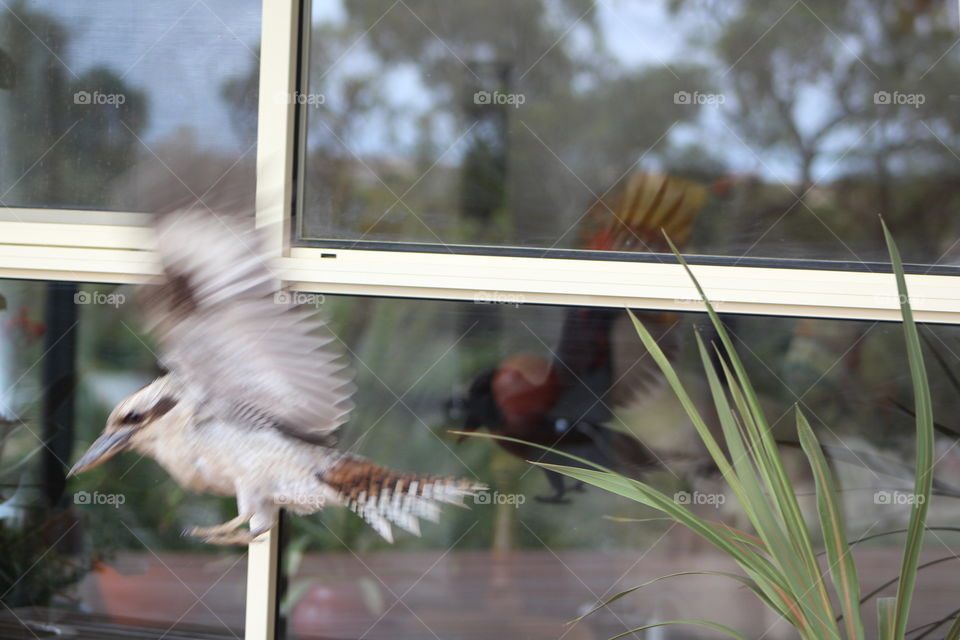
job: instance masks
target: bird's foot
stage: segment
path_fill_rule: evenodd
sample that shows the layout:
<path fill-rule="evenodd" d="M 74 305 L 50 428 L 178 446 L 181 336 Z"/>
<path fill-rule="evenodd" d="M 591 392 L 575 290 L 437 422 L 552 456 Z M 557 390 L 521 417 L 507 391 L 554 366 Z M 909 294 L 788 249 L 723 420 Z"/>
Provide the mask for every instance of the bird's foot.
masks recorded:
<path fill-rule="evenodd" d="M 212 542 L 216 544 L 215 540 L 224 539 L 230 539 L 237 534 L 242 535 L 250 535 L 248 532 L 236 531 L 250 520 L 250 516 L 242 514 L 226 522 L 209 527 L 191 527 L 184 530 L 183 535 L 201 539 L 205 542 Z M 229 542 L 223 544 L 242 544 Z"/>
<path fill-rule="evenodd" d="M 204 537 L 203 541 L 210 544 L 225 546 L 244 546 L 261 541 L 261 537 L 269 530 L 257 530 L 253 531 L 239 530 L 232 531 L 234 532 L 213 535 Z"/>
<path fill-rule="evenodd" d="M 224 525 L 218 525 L 216 526 L 203 527 L 197 526 L 185 528 L 182 533 L 183 536 L 187 536 L 199 538 L 206 538 L 220 535 L 224 535 L 235 530 L 237 527 L 226 528 Z"/>
<path fill-rule="evenodd" d="M 534 496 L 534 500 L 540 503 L 545 504 L 569 504 L 572 502 L 563 496 L 563 494 L 555 494 L 550 496 Z"/>
<path fill-rule="evenodd" d="M 586 486 L 584 482 L 582 481 L 577 481 L 577 483 L 569 490 L 580 492 L 586 492 Z"/>
<path fill-rule="evenodd" d="M 207 542 L 211 542 L 214 539 L 230 536 L 236 532 L 244 524 L 250 520 L 250 516 L 244 515 L 239 515 L 229 521 L 218 525 L 204 527 L 196 526 L 184 530 L 184 535 L 200 538 Z"/>

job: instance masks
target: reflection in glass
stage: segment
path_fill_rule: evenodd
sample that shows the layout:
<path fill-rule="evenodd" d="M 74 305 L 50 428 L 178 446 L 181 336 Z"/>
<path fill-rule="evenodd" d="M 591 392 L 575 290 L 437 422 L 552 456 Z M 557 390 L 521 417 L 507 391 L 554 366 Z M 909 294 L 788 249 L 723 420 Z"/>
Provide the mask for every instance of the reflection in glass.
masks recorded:
<path fill-rule="evenodd" d="M 639 505 L 598 490 L 559 484 L 523 459 L 561 460 L 535 449 L 453 434 L 450 430 L 509 435 L 596 460 L 645 479 L 705 517 L 743 528 L 745 521 L 729 501 L 686 416 L 648 359 L 624 310 L 399 300 L 326 296 L 323 306 L 339 339 L 349 347 L 358 385 L 356 413 L 342 431 L 340 446 L 394 467 L 478 478 L 491 487 L 466 510 L 448 509 L 439 523 L 425 523 L 420 538 L 400 534 L 390 547 L 345 509 L 286 519 L 286 592 L 282 602 L 288 638 L 558 638 L 607 638 L 652 621 L 688 617 L 716 619 L 752 637 L 780 638 L 775 624 L 740 586 L 707 576 L 678 578 L 643 589 L 571 628 L 564 624 L 616 592 L 682 569 L 736 570 L 724 558 Z M 912 400 L 900 325 L 883 323 L 731 316 L 725 318 L 780 441 L 795 441 L 794 403 L 800 403 L 832 455 L 852 538 L 896 530 L 905 524 L 910 505 L 884 499 L 912 486 Z M 955 519 L 960 478 L 956 448 L 958 391 L 946 371 L 960 372 L 960 336 L 953 327 L 926 327 L 935 412 L 945 428 L 938 438 L 937 495 L 931 507 L 930 525 L 950 525 Z M 660 341 L 713 428 L 717 428 L 691 331 L 708 324 L 699 313 L 637 312 Z M 957 593 L 948 561 L 920 572 L 916 624 L 942 617 L 954 608 Z M 864 595 L 898 573 L 902 539 L 887 535 L 857 547 Z M 808 518 L 816 518 L 813 484 L 799 450 L 786 444 L 783 450 Z M 959 541 L 955 532 L 937 531 L 923 560 L 952 556 Z"/>
<path fill-rule="evenodd" d="M 198 522 L 211 523 L 231 509 L 231 502 L 184 493 L 153 461 L 123 454 L 83 476 L 64 482 L 69 463 L 101 432 L 107 414 L 117 401 L 156 375 L 155 358 L 141 332 L 129 288 L 81 287 L 65 283 L 7 281 L 0 282 L 0 454 L 0 600 L 0 637 L 47 637 L 49 633 L 69 634 L 71 629 L 85 629 L 90 637 L 106 637 L 108 628 L 133 637 L 136 628 L 152 629 L 152 637 L 192 633 L 196 636 L 235 638 L 244 626 L 246 549 L 208 547 L 181 535 L 185 526 Z"/>
<path fill-rule="evenodd" d="M 950 3 L 872 4 L 854 0 L 793 3 L 752 0 L 721 5 L 700 0 L 590 3 L 573 0 L 503 2 L 314 2 L 308 82 L 303 99 L 307 127 L 304 207 L 299 237 L 350 246 L 361 240 L 549 249 L 593 249 L 581 234 L 585 213 L 599 207 L 610 224 L 628 225 L 616 198 L 638 174 L 661 174 L 695 183 L 703 192 L 703 206 L 693 228 L 688 253 L 734 257 L 805 258 L 859 262 L 886 259 L 875 217 L 882 213 L 896 234 L 909 262 L 952 265 L 959 259 L 957 117 L 955 90 L 960 64 L 953 53 L 960 17 Z"/>
<path fill-rule="evenodd" d="M 228 175 L 249 191 L 253 187 L 252 153 L 255 142 L 260 3 L 253 0 L 132 4 L 114 0 L 92 4 L 16 0 L 0 6 L 0 134 L 5 151 L 0 158 L 0 204 L 7 206 L 89 208 L 145 211 L 155 207 L 157 198 L 204 197 L 206 190 Z M 157 174 L 170 178 L 156 186 Z"/>
<path fill-rule="evenodd" d="M 314 299 L 350 353 L 358 387 L 356 415 L 342 430 L 340 446 L 396 468 L 480 479 L 491 487 L 466 509 L 448 508 L 438 523 L 424 522 L 421 538 L 399 533 L 391 546 L 345 508 L 286 520 L 284 614 L 289 638 L 521 637 L 554 639 L 567 630 L 564 623 L 616 591 L 678 569 L 730 570 L 724 559 L 637 505 L 593 489 L 558 484 L 523 460 L 540 454 L 448 432 L 452 429 L 513 435 L 597 460 L 641 477 L 711 518 L 742 527 L 742 517 L 729 506 L 686 418 L 642 351 L 624 310 L 318 296 Z M 139 333 L 128 290 L 7 281 L 0 289 L 6 309 L 0 312 L 3 435 L 0 462 L 0 532 L 6 549 L 0 599 L 21 618 L 43 624 L 86 622 L 149 626 L 196 625 L 226 637 L 243 626 L 244 551 L 206 547 L 180 535 L 187 524 L 220 522 L 234 515 L 233 501 L 187 495 L 154 462 L 125 454 L 65 485 L 62 476 L 68 462 L 96 436 L 115 401 L 157 374 L 148 339 Z M 781 441 L 794 438 L 792 404 L 800 402 L 832 452 L 852 538 L 896 530 L 904 524 L 910 506 L 895 497 L 913 481 L 906 470 L 912 458 L 911 392 L 898 324 L 732 316 L 725 319 Z M 646 622 L 681 616 L 717 618 L 756 638 L 772 624 L 742 590 L 703 576 L 643 590 L 571 629 L 572 638 L 605 638 Z M 960 472 L 956 450 L 960 337 L 954 327 L 925 327 L 938 430 L 937 487 L 929 523 L 942 527 L 955 521 Z M 690 337 L 702 316 L 640 310 L 639 317 L 655 333 L 701 408 L 710 406 Z M 916 617 L 931 621 L 954 608 L 957 594 L 948 562 L 921 571 Z M 864 594 L 897 574 L 899 539 L 889 535 L 857 546 Z M 815 517 L 811 480 L 791 447 L 784 448 L 809 517 Z M 923 560 L 954 556 L 956 533 L 937 530 Z M 4 609 L 0 630 L 23 625 Z"/>

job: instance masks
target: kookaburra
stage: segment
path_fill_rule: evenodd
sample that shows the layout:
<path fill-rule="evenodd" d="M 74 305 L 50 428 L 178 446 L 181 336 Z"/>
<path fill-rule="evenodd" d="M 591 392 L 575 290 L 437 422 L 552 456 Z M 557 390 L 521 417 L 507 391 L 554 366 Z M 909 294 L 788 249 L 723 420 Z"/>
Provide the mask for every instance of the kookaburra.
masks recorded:
<path fill-rule="evenodd" d="M 215 544 L 248 544 L 277 523 L 280 507 L 300 514 L 313 513 L 325 506 L 345 505 L 364 519 L 385 539 L 392 542 L 391 523 L 419 536 L 418 518 L 437 520 L 440 503 L 462 503 L 464 497 L 485 487 L 472 481 L 394 471 L 335 448 L 333 432 L 346 421 L 351 408 L 352 386 L 329 329 L 311 313 L 291 304 L 273 276 L 252 228 L 252 218 L 220 215 L 195 205 L 156 216 L 156 244 L 163 271 L 162 282 L 140 288 L 144 313 L 159 343 L 161 364 L 169 372 L 120 402 L 109 415 L 104 432 L 70 470 L 70 476 L 95 466 L 128 449 L 153 457 L 179 484 L 196 492 L 237 496 L 238 517 L 217 526 L 191 528 L 188 533 Z"/>

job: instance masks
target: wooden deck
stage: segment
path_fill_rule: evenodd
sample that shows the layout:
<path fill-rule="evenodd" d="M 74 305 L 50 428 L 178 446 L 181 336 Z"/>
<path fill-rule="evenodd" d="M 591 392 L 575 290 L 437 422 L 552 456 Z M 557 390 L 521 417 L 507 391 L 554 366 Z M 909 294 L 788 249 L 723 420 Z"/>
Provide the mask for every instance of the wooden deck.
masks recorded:
<path fill-rule="evenodd" d="M 439 552 L 308 555 L 288 584 L 293 602 L 286 622 L 289 638 L 416 640 L 599 640 L 651 621 L 681 617 L 702 617 L 724 622 L 752 637 L 759 637 L 776 622 L 744 589 L 722 577 L 688 576 L 665 581 L 624 598 L 611 609 L 571 627 L 566 622 L 617 591 L 667 573 L 693 569 L 731 570 L 730 563 L 715 553 L 684 555 L 584 552 L 535 551 L 496 554 L 488 552 Z M 242 636 L 246 565 L 240 556 L 161 554 L 162 562 L 150 554 L 122 554 L 111 567 L 90 576 L 81 587 L 83 601 L 92 611 L 169 626 L 174 623 L 207 626 L 211 633 Z M 960 590 L 953 561 L 923 571 L 916 600 L 916 623 L 932 620 L 959 606 Z M 857 553 L 865 593 L 895 574 L 900 557 L 898 549 L 871 548 Z M 678 628 L 657 638 L 716 637 Z M 774 628 L 765 637 L 770 639 L 790 637 Z M 941 551 L 926 554 L 925 561 L 949 554 Z"/>

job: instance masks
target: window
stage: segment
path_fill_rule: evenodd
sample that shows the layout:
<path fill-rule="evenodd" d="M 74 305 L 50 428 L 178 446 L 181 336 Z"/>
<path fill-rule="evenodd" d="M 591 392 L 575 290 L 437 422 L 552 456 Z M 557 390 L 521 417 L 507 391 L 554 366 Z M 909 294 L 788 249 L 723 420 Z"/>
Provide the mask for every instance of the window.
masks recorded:
<path fill-rule="evenodd" d="M 649 447 L 651 454 L 608 430 L 585 442 L 555 430 L 505 431 L 526 440 L 555 444 L 560 450 L 592 459 L 649 482 L 713 520 L 736 522 L 736 514 L 691 425 L 666 384 L 651 384 L 651 358 L 633 360 L 643 351 L 624 310 L 617 309 L 327 296 L 321 302 L 333 319 L 333 332 L 346 342 L 356 370 L 358 408 L 340 446 L 398 468 L 478 477 L 490 486 L 489 503 L 482 497 L 465 509 L 447 508 L 439 523 L 423 522 L 421 538 L 399 532 L 390 546 L 349 513 L 328 513 L 320 519 L 291 517 L 285 522 L 286 638 L 483 638 L 504 637 L 558 638 L 568 631 L 578 637 L 607 638 L 657 620 L 700 617 L 724 623 L 753 638 L 770 631 L 775 622 L 734 583 L 715 577 L 682 577 L 640 591 L 570 629 L 565 623 L 613 594 L 663 575 L 682 570 L 737 570 L 733 564 L 670 522 L 642 522 L 658 513 L 591 487 L 580 493 L 569 480 L 560 504 L 550 478 L 515 455 L 561 463 L 565 460 L 530 448 L 517 452 L 485 440 L 460 439 L 448 430 L 463 427 L 464 417 L 449 413 L 449 398 L 466 394 L 490 370 L 536 376 L 538 363 L 565 362 L 556 372 L 561 395 L 550 418 L 613 424 Z M 727 325 L 765 403 L 777 439 L 797 442 L 793 405 L 798 402 L 835 455 L 851 540 L 904 527 L 912 476 L 902 451 L 912 447 L 913 419 L 899 407 L 910 403 L 911 381 L 903 367 L 902 328 L 891 323 L 739 315 L 727 317 Z M 701 313 L 668 314 L 640 311 L 640 316 L 667 351 L 707 416 L 710 404 L 692 331 L 709 323 Z M 884 538 L 857 551 L 864 596 L 899 572 L 900 557 Z M 951 570 L 930 568 L 921 573 L 916 624 L 938 619 L 953 609 L 950 596 L 940 599 L 938 583 Z M 598 380 L 604 367 L 578 362 L 602 349 L 589 333 L 608 322 L 616 383 L 601 402 L 596 391 L 612 385 Z M 788 445 L 783 449 L 808 516 L 815 517 L 813 478 L 805 472 L 800 450 Z M 952 416 L 958 395 L 942 369 L 931 362 L 936 415 Z M 958 336 L 955 326 L 930 327 L 925 334 L 935 352 L 952 362 Z M 938 445 L 938 482 L 954 484 L 952 440 L 944 437 Z M 928 560 L 950 556 L 957 543 L 954 533 L 933 531 Z M 931 523 L 950 522 L 954 498 L 939 495 L 931 506 Z M 520 396 L 523 384 L 504 381 Z"/>
<path fill-rule="evenodd" d="M 0 516 L 25 485 L 19 469 L 46 474 L 44 514 L 62 514 L 84 534 L 47 539 L 15 556 L 54 575 L 20 570 L 19 589 L 68 576 L 56 558 L 84 561 L 112 544 L 117 556 L 63 585 L 79 596 L 86 620 L 247 638 L 561 637 L 564 623 L 617 590 L 672 571 L 680 556 L 694 568 L 726 569 L 723 561 L 662 523 L 623 522 L 652 514 L 597 491 L 565 487 L 561 505 L 533 499 L 558 495 L 550 479 L 491 441 L 451 436 L 464 423 L 458 400 L 490 368 L 541 366 L 563 356 L 564 322 L 603 316 L 619 333 L 602 332 L 627 359 L 636 345 L 622 309 L 638 309 L 663 330 L 684 380 L 698 380 L 690 332 L 704 322 L 696 292 L 657 231 L 665 225 L 726 320 L 774 418 L 800 402 L 824 437 L 856 459 L 836 463 L 854 536 L 895 529 L 904 522 L 902 462 L 909 464 L 909 391 L 898 334 L 898 303 L 876 216 L 883 214 L 904 250 L 915 313 L 925 325 L 937 417 L 951 429 L 960 305 L 957 216 L 956 42 L 960 16 L 942 3 L 875 7 L 859 2 L 628 3 L 551 0 L 532 2 L 234 2 L 203 0 L 133 8 L 122 2 L 79 8 L 48 2 L 11 2 L 0 9 L 0 130 L 8 144 L 0 163 L 0 288 L 6 302 L 8 376 L 58 440 L 19 427 L 5 442 L 0 473 L 35 450 L 35 456 L 5 475 Z M 150 463 L 118 459 L 97 476 L 64 485 L 50 448 L 66 459 L 98 430 L 113 398 L 154 367 L 149 337 L 141 334 L 126 287 L 154 274 L 148 213 L 162 200 L 212 196 L 220 190 L 253 204 L 282 278 L 328 316 L 356 371 L 358 409 L 340 444 L 396 468 L 478 478 L 491 486 L 490 503 L 446 509 L 439 523 L 424 523 L 420 539 L 400 532 L 390 546 L 345 509 L 289 519 L 248 553 L 212 550 L 180 540 L 176 528 L 231 512 L 229 502 L 186 495 Z M 707 514 L 729 517 L 670 394 L 652 378 L 641 409 L 606 411 L 609 380 L 580 379 L 556 414 L 594 415 L 637 436 L 654 455 L 642 472 Z M 693 613 L 722 619 L 752 637 L 775 625 L 734 590 L 703 577 L 639 593 L 569 631 L 569 638 L 607 637 L 646 622 Z M 46 624 L 69 624 L 59 594 L 28 600 L 1 598 L 0 627 L 30 638 Z M 944 563 L 920 573 L 922 623 L 948 614 L 956 598 Z M 953 439 L 940 435 L 937 478 L 945 492 L 931 507 L 931 524 L 950 524 L 957 476 Z M 885 537 L 863 545 L 865 593 L 896 573 L 896 562 Z M 76 376 L 72 414 L 52 401 L 56 373 Z M 927 561 L 954 553 L 955 533 L 930 535 Z M 778 438 L 795 435 L 787 414 L 777 421 Z"/>
<path fill-rule="evenodd" d="M 960 231 L 951 212 L 957 168 L 948 78 L 957 72 L 956 63 L 946 52 L 956 39 L 956 22 L 950 12 L 916 11 L 894 16 L 894 8 L 871 9 L 853 2 L 752 5 L 712 12 L 696 1 L 634 6 L 624 3 L 541 2 L 522 10 L 507 2 L 441 6 L 383 1 L 363 3 L 314 3 L 309 39 L 309 68 L 301 102 L 305 124 L 304 201 L 298 236 L 303 244 L 357 248 L 372 242 L 392 242 L 394 247 L 434 245 L 434 249 L 547 256 L 562 250 L 620 250 L 619 259 L 634 258 L 626 250 L 658 249 L 656 239 L 639 232 L 628 246 L 609 247 L 584 232 L 616 215 L 625 228 L 634 223 L 630 209 L 659 199 L 665 216 L 701 210 L 694 229 L 669 228 L 690 254 L 725 257 L 733 264 L 756 258 L 841 261 L 869 271 L 862 263 L 886 259 L 880 236 L 864 232 L 881 212 L 901 238 L 907 261 L 940 265 L 955 264 Z M 672 178 L 660 194 L 664 174 Z"/>
<path fill-rule="evenodd" d="M 81 629 L 100 638 L 118 626 L 128 633 L 209 633 L 217 637 L 234 637 L 244 629 L 245 550 L 239 549 L 211 550 L 182 535 L 184 529 L 199 522 L 212 522 L 232 507 L 229 501 L 203 499 L 176 488 L 154 462 L 134 455 L 116 457 L 90 472 L 83 482 L 64 485 L 63 471 L 100 432 L 113 405 L 157 375 L 157 364 L 136 327 L 136 314 L 130 288 L 73 283 L 5 279 L 0 284 L 4 304 L 2 366 L 3 395 L 2 468 L 4 501 L 0 516 L 3 547 L 1 631 L 4 638 L 43 637 L 53 628 Z"/>
<path fill-rule="evenodd" d="M 250 182 L 256 129 L 255 85 L 259 42 L 259 2 L 173 2 L 160 6 L 135 8 L 112 3 L 96 9 L 54 2 L 14 2 L 6 9 L 2 24 L 6 73 L 0 95 L 3 135 L 9 149 L 0 165 L 1 200 L 8 207 L 136 211 L 152 211 L 160 198 L 185 197 L 235 173 Z M 176 175 L 175 187 L 164 185 L 161 194 L 143 180 L 166 173 Z"/>

